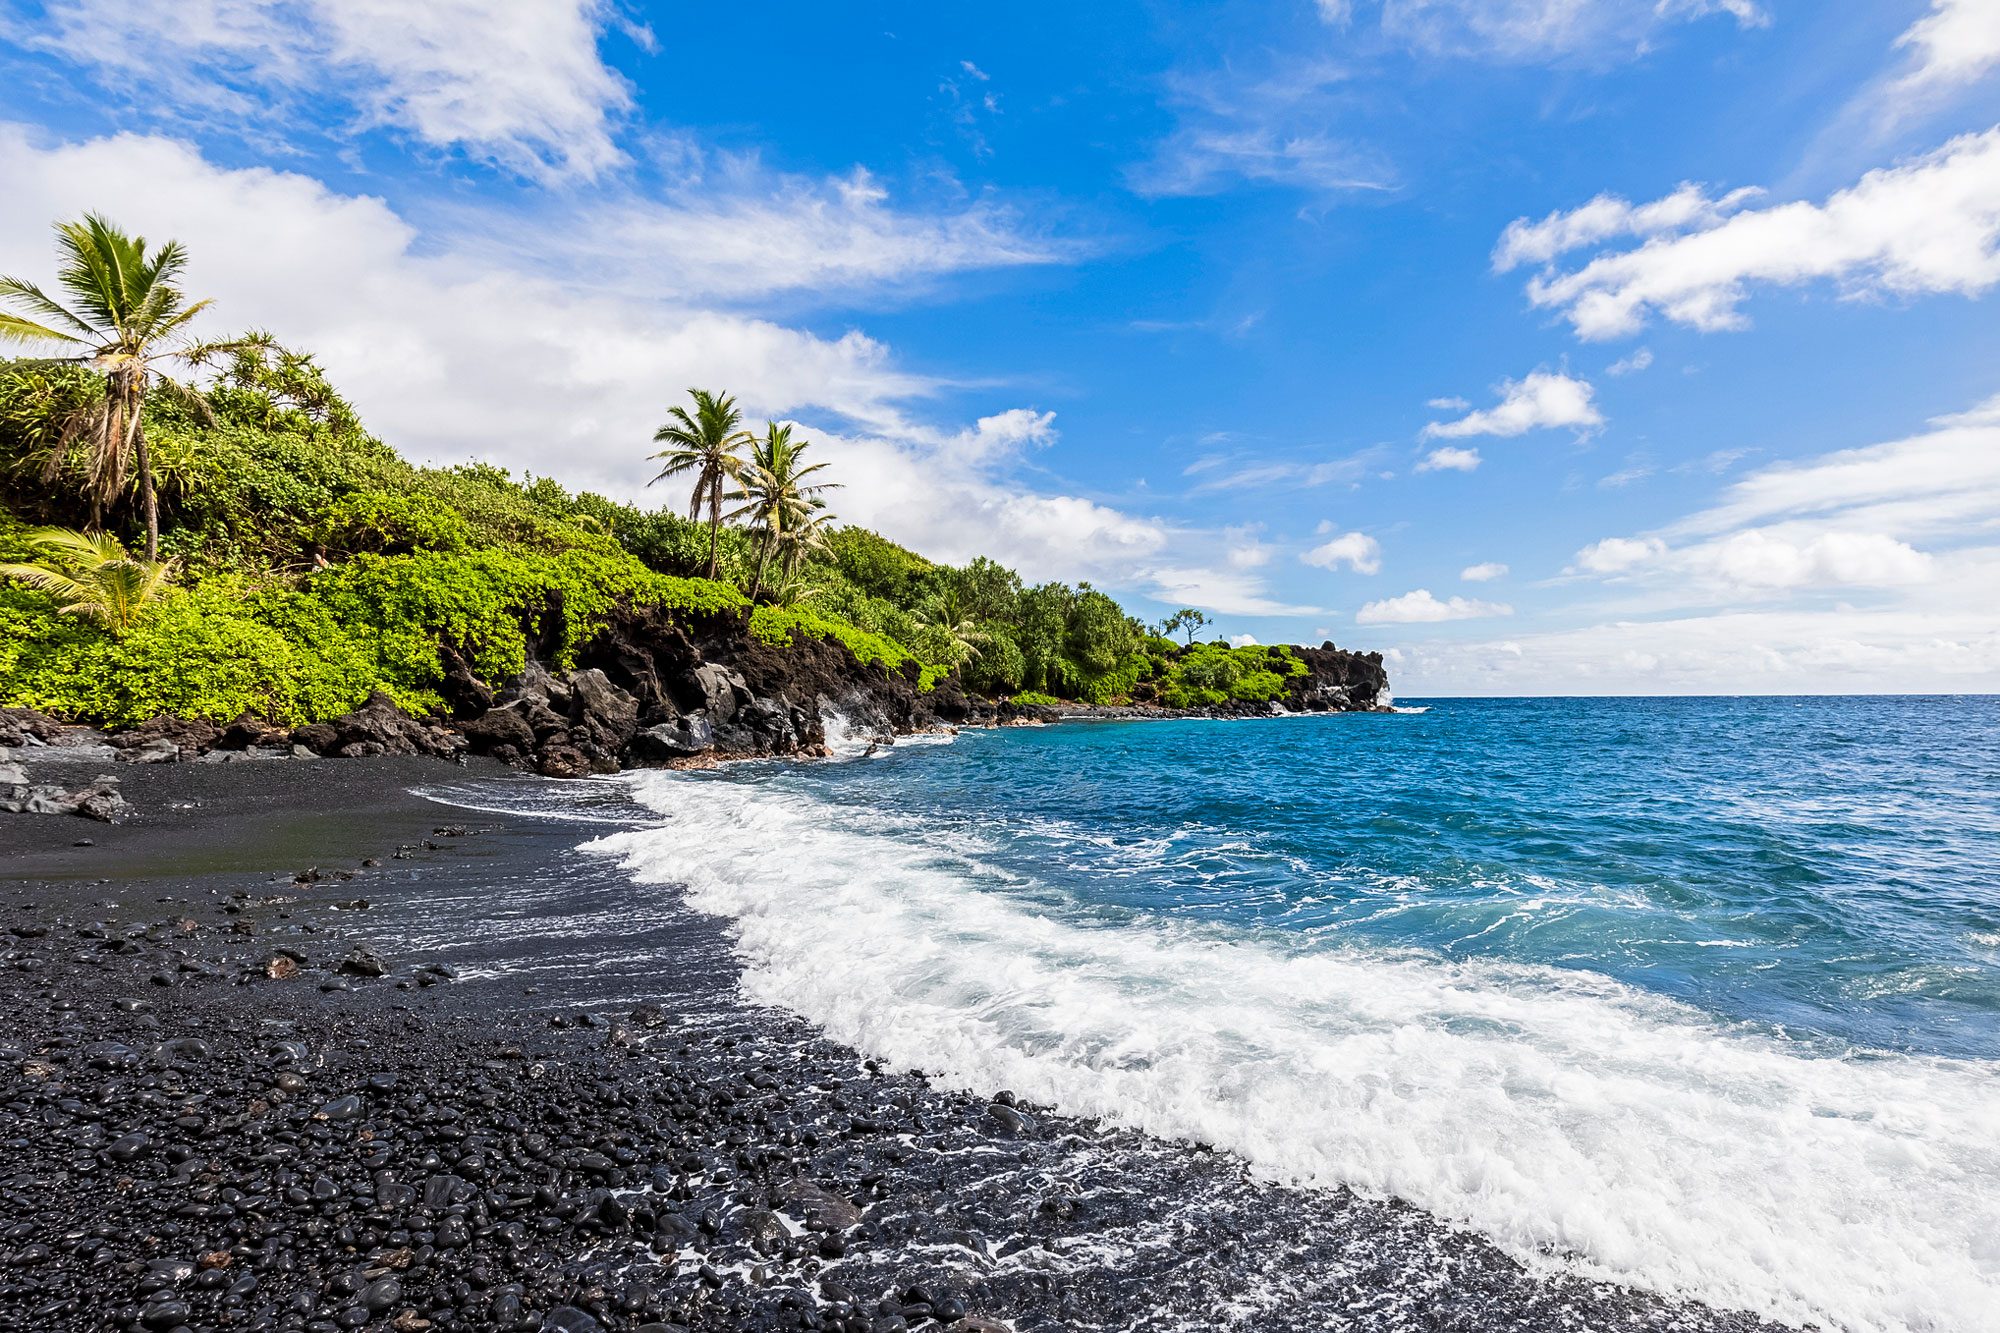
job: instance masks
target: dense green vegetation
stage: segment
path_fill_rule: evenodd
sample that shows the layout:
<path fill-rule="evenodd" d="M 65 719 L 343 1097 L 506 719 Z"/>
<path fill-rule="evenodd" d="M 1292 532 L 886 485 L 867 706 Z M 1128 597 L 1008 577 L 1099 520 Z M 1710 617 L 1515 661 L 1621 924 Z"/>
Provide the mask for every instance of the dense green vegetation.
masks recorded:
<path fill-rule="evenodd" d="M 0 565 L 0 643 L 0 701 L 118 725 L 166 711 L 224 722 L 248 712 L 290 725 L 347 712 L 379 687 L 412 712 L 438 711 L 445 643 L 494 681 L 521 669 L 532 636 L 565 666 L 619 606 L 654 606 L 689 615 L 744 614 L 755 637 L 780 646 L 804 636 L 843 643 L 857 658 L 911 674 L 925 690 L 955 672 L 970 691 L 1028 699 L 1153 700 L 1179 707 L 1279 697 L 1303 664 L 1283 649 L 1174 644 L 1088 585 L 1031 585 L 990 559 L 942 566 L 865 529 L 834 526 L 823 494 L 832 484 L 782 424 L 752 439 L 726 395 L 696 394 L 658 433 L 664 477 L 692 485 L 691 515 L 639 507 L 483 465 L 415 467 L 372 436 L 312 358 L 258 334 L 204 346 L 149 341 L 141 374 L 65 327 L 67 342 L 36 336 L 31 319 L 5 316 L 0 335 L 48 343 L 71 359 L 0 361 Z M 201 309 L 171 288 L 178 250 L 151 251 L 94 219 L 66 237 L 65 286 L 80 305 L 114 322 L 144 324 L 150 300 L 170 314 Z M 52 320 L 57 303 L 14 282 L 0 296 Z M 199 387 L 159 374 L 157 360 L 194 352 Z M 48 534 L 51 528 L 101 531 L 88 550 Z M 157 545 L 157 560 L 129 554 L 118 538 Z M 120 263 L 145 265 L 144 282 L 115 276 Z M 1204 622 L 1190 611 L 1168 621 L 1191 632 Z"/>

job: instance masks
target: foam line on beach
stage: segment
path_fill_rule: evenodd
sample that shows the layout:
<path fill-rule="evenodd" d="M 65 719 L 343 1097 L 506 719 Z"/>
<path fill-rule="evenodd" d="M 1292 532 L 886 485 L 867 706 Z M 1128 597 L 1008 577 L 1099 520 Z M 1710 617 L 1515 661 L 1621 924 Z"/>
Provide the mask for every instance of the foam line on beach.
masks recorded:
<path fill-rule="evenodd" d="M 1871 1052 L 1830 1058 L 1587 972 L 1364 949 L 1288 947 L 1267 937 L 1156 922 L 1105 927 L 1066 917 L 1018 879 L 927 847 L 883 816 L 831 808 L 775 783 L 645 773 L 630 779 L 633 793 L 667 822 L 590 843 L 644 882 L 685 884 L 692 905 L 732 921 L 752 998 L 795 1010 L 861 1050 L 987 1093 L 1001 1089 L 1168 1137 L 1217 1144 L 1277 1177 L 1401 1197 L 1486 1233 L 1521 1258 L 1784 1319 L 1847 1329 L 1960 1330 L 1983 1326 L 2000 1298 L 2000 1097 L 1990 1064 Z"/>

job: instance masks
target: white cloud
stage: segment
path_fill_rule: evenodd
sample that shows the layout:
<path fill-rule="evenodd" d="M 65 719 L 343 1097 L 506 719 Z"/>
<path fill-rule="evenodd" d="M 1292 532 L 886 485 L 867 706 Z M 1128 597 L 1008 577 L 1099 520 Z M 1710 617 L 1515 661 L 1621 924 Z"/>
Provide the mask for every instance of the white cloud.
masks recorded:
<path fill-rule="evenodd" d="M 1567 427 L 1586 432 L 1602 425 L 1605 420 L 1593 401 L 1594 391 L 1589 383 L 1560 373 L 1537 370 L 1517 381 L 1505 381 L 1500 387 L 1501 402 L 1493 408 L 1474 411 L 1455 421 L 1430 423 L 1422 433 L 1424 438 L 1460 438 L 1483 435 L 1513 437 L 1535 429 Z"/>
<path fill-rule="evenodd" d="M 1970 411 L 1935 419 L 1927 431 L 1887 443 L 1833 452 L 1803 461 L 1778 463 L 1747 475 L 1724 491 L 1716 504 L 1677 523 L 1668 535 L 1710 535 L 1770 522 L 1812 523 L 1887 532 L 1906 540 L 1983 530 L 2000 520 L 2000 394 Z"/>
<path fill-rule="evenodd" d="M 1313 462 L 1263 458 L 1227 453 L 1215 453 L 1202 456 L 1183 469 L 1183 475 L 1202 478 L 1193 489 L 1198 493 L 1282 485 L 1291 489 L 1316 487 L 1339 482 L 1357 483 L 1367 474 L 1379 451 L 1371 449 L 1347 456 Z"/>
<path fill-rule="evenodd" d="M 1962 604 L 1922 609 L 1821 611 L 1765 610 L 1613 621 L 1498 642 L 1464 641 L 1411 645 L 1397 663 L 1392 677 L 1399 696 L 1433 694 L 1779 694 L 1895 692 L 1957 693 L 2000 689 L 2000 634 L 1989 608 Z M 1988 568 L 1986 577 L 2000 579 L 2000 570 Z"/>
<path fill-rule="evenodd" d="M 1466 567 L 1460 574 L 1461 580 L 1471 582 L 1490 582 L 1506 576 L 1509 571 L 1509 566 L 1503 563 L 1493 562 L 1484 562 Z"/>
<path fill-rule="evenodd" d="M 1482 458 L 1478 450 L 1453 446 L 1442 446 L 1430 452 L 1417 464 L 1416 472 L 1451 471 L 1472 472 L 1480 466 Z"/>
<path fill-rule="evenodd" d="M 1361 532 L 1350 532 L 1336 535 L 1299 556 L 1303 563 L 1327 570 L 1336 570 L 1344 565 L 1356 573 L 1369 574 L 1378 573 L 1381 567 L 1381 547 L 1376 539 Z"/>
<path fill-rule="evenodd" d="M 1427 401 L 1427 406 L 1433 410 L 1440 411 L 1464 411 L 1471 407 L 1470 401 L 1461 397 L 1452 396 L 1434 398 Z"/>
<path fill-rule="evenodd" d="M 1917 64 L 1898 85 L 1903 92 L 1927 92 L 1972 84 L 2000 62 L 2000 6 L 1989 0 L 1933 0 L 1932 12 L 1918 21 L 1898 39 L 1898 45 L 1913 50 Z"/>
<path fill-rule="evenodd" d="M 900 367 L 888 347 L 857 330 L 832 338 L 688 301 L 672 290 L 613 290 L 511 265 L 489 246 L 453 249 L 459 231 L 429 237 L 378 198 L 342 195 L 304 174 L 216 166 L 186 143 L 130 134 L 73 144 L 40 145 L 21 127 L 0 125 L 0 178 L 8 181 L 8 207 L 0 212 L 0 270 L 46 281 L 54 258 L 48 223 L 103 203 L 104 182 L 115 182 L 121 223 L 156 240 L 177 237 L 190 249 L 189 290 L 216 299 L 209 332 L 265 326 L 288 344 L 315 352 L 375 431 L 415 460 L 449 462 L 475 458 L 654 503 L 678 503 L 679 496 L 644 489 L 652 429 L 685 385 L 735 390 L 749 416 L 796 419 L 847 484 L 837 503 L 842 518 L 875 526 L 944 560 L 985 553 L 1016 563 L 1029 578 L 1098 578 L 1140 587 L 1169 546 L 1186 559 L 1224 561 L 1221 541 L 1075 496 L 1028 490 L 1008 474 L 1023 454 L 1053 439 L 1053 415 L 1025 407 L 996 412 L 960 429 L 926 425 L 911 413 L 941 386 Z M 1213 603 L 1258 609 L 1256 581 L 1236 573 Z"/>
<path fill-rule="evenodd" d="M 822 180 L 765 172 L 752 160 L 737 159 L 702 174 L 697 184 L 655 200 L 630 194 L 590 209 L 572 225 L 553 231 L 539 224 L 527 240 L 538 260 L 558 259 L 568 272 L 624 289 L 645 282 L 687 298 L 746 299 L 801 290 L 819 298 L 865 287 L 893 286 L 966 270 L 1063 262 L 1077 255 L 1075 247 L 1025 232 L 1012 212 L 988 202 L 937 214 L 892 207 L 886 191 L 864 170 Z"/>
<path fill-rule="evenodd" d="M 1574 561 L 1575 568 L 1587 573 L 1601 575 L 1619 574 L 1659 559 L 1666 551 L 1666 543 L 1656 538 L 1626 538 L 1614 537 L 1601 540 L 1578 551 Z"/>
<path fill-rule="evenodd" d="M 96 70 L 106 88 L 121 96 L 135 89 L 165 93 L 160 106 L 178 103 L 253 136 L 270 108 L 344 101 L 361 124 L 389 126 L 436 147 L 458 149 L 528 175 L 593 177 L 624 160 L 613 133 L 632 100 L 626 81 L 604 64 L 598 49 L 601 28 L 613 11 L 600 0 L 533 0 L 496 6 L 473 0 L 191 0 L 170 6 L 129 5 L 106 0 L 55 0 L 34 43 Z"/>
<path fill-rule="evenodd" d="M 1382 0 L 1382 29 L 1393 39 L 1434 54 L 1513 62 L 1544 61 L 1640 53 L 1666 25 L 1727 13 L 1743 27 L 1763 26 L 1769 20 L 1753 0 Z M 1321 13 L 1331 20 L 1349 6 L 1321 3 Z"/>
<path fill-rule="evenodd" d="M 1244 633 L 1228 637 L 1228 643 L 1233 647 L 1240 647 L 1256 645 L 1259 641 L 1255 635 Z"/>
<path fill-rule="evenodd" d="M 1366 603 L 1355 615 L 1356 624 L 1391 624 L 1432 623 L 1511 615 L 1511 606 L 1454 596 L 1441 601 L 1426 589 L 1419 589 L 1398 597 Z"/>
<path fill-rule="evenodd" d="M 1691 570 L 1724 584 L 1751 590 L 1787 590 L 1812 587 L 1899 587 L 1926 581 L 1933 573 L 1933 557 L 1880 533 L 1829 532 L 1798 542 L 1764 530 L 1747 530 L 1684 552 L 1683 561 Z"/>
<path fill-rule="evenodd" d="M 1636 249 L 1602 254 L 1572 273 L 1544 272 L 1529 283 L 1528 294 L 1534 305 L 1560 310 L 1581 338 L 1600 339 L 1629 335 L 1656 316 L 1706 331 L 1741 328 L 1748 323 L 1740 308 L 1755 283 L 1793 286 L 1823 280 L 1835 282 L 1844 296 L 1977 295 L 2000 281 L 2000 128 L 1958 137 L 1932 153 L 1899 166 L 1874 170 L 1820 204 L 1802 201 L 1739 211 L 1715 225 L 1661 232 Z"/>
<path fill-rule="evenodd" d="M 1178 75 L 1168 81 L 1167 100 L 1176 109 L 1178 124 L 1146 160 L 1128 170 L 1129 183 L 1139 194 L 1156 197 L 1215 194 L 1240 183 L 1287 186 L 1320 195 L 1393 189 L 1394 174 L 1380 153 L 1364 144 L 1328 133 L 1326 126 L 1337 122 L 1347 80 L 1346 70 L 1329 64 L 1302 62 L 1283 66 L 1263 77 L 1248 77 L 1240 70 Z"/>
<path fill-rule="evenodd" d="M 1654 356 L 1650 349 L 1641 347 L 1629 355 L 1614 362 L 1606 368 L 1606 373 L 1614 377 L 1620 377 L 1644 371 L 1653 364 Z"/>
<path fill-rule="evenodd" d="M 1684 182 L 1675 192 L 1651 203 L 1635 205 L 1617 195 L 1601 194 L 1575 210 L 1553 212 L 1536 223 L 1522 217 L 1507 226 L 1491 259 L 1495 272 L 1506 272 L 1525 264 L 1546 264 L 1566 253 L 1621 237 L 1645 238 L 1664 233 L 1676 233 L 1713 228 L 1762 192 L 1755 189 L 1740 189 L 1713 199 L 1702 186 Z"/>
<path fill-rule="evenodd" d="M 1169 605 L 1187 605 L 1228 615 L 1303 616 L 1322 614 L 1317 608 L 1286 603 L 1270 597 L 1260 581 L 1239 571 L 1182 565 L 1160 565 L 1140 568 L 1133 585 L 1146 588 L 1157 599 Z"/>

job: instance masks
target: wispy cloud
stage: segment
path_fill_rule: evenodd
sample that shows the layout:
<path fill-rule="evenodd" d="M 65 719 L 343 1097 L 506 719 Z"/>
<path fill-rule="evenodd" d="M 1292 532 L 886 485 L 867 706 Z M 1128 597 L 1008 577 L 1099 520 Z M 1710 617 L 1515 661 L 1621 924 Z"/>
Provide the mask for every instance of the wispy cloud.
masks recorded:
<path fill-rule="evenodd" d="M 1258 78 L 1234 69 L 1177 75 L 1168 84 L 1168 103 L 1175 108 L 1179 124 L 1146 160 L 1128 170 L 1128 181 L 1136 192 L 1149 196 L 1206 195 L 1245 183 L 1284 186 L 1319 195 L 1395 189 L 1396 177 L 1381 153 L 1357 139 L 1329 129 L 1347 119 L 1351 97 L 1346 69 L 1329 63 L 1282 65 Z"/>
<path fill-rule="evenodd" d="M 1769 16 L 1752 0 L 1380 0 L 1380 30 L 1392 40 L 1433 55 L 1508 63 L 1602 62 L 1641 55 L 1663 30 L 1672 25 L 1725 14 L 1747 29 L 1768 26 Z M 1320 0 L 1320 14 L 1332 23 L 1346 24 L 1367 6 L 1366 0 Z"/>

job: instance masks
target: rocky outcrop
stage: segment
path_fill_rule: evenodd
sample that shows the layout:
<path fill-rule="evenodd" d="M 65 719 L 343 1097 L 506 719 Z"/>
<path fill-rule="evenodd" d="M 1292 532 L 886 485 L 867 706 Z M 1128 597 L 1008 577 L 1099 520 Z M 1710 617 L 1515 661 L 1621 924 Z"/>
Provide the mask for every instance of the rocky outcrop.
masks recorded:
<path fill-rule="evenodd" d="M 336 719 L 295 729 L 289 734 L 292 743 L 321 756 L 350 758 L 384 755 L 415 755 L 454 756 L 466 749 L 465 739 L 441 725 L 412 718 L 401 710 L 386 693 L 378 690 L 359 708 Z"/>
<path fill-rule="evenodd" d="M 511 681 L 482 680 L 467 653 L 442 645 L 444 718 L 412 718 L 380 690 L 348 715 L 288 730 L 247 714 L 225 727 L 166 714 L 107 738 L 123 762 L 217 761 L 277 757 L 480 754 L 552 777 L 579 777 L 632 767 L 701 765 L 724 759 L 827 754 L 826 717 L 839 714 L 852 731 L 883 738 L 942 727 L 1039 724 L 1080 713 L 1174 715 L 1154 704 L 1122 709 L 1064 710 L 971 697 L 952 679 L 922 693 L 914 666 L 899 672 L 859 661 L 841 644 L 805 638 L 777 646 L 755 638 L 739 611 L 687 618 L 650 607 L 621 611 L 579 653 L 571 670 L 551 670 L 554 642 L 532 643 L 523 671 Z M 1370 710 L 1386 706 L 1388 682 L 1380 654 L 1347 652 L 1330 644 L 1293 650 L 1306 667 L 1279 704 L 1241 704 L 1197 711 L 1213 715 Z M 116 812 L 116 789 L 32 789 L 0 767 L 0 810 L 66 807 L 102 818 Z M 34 746 L 103 742 L 100 734 L 24 709 L 0 709 L 0 743 Z"/>
<path fill-rule="evenodd" d="M 180 759 L 192 759 L 212 749 L 223 735 L 223 729 L 207 721 L 185 719 L 169 713 L 156 716 L 137 726 L 110 736 L 108 742 L 120 752 L 119 758 L 126 762 L 170 762 Z"/>
<path fill-rule="evenodd" d="M 1307 665 L 1307 674 L 1291 678 L 1291 696 L 1285 704 L 1293 712 L 1372 711 L 1388 707 L 1389 683 L 1380 652 L 1358 653 L 1337 648 L 1330 640 L 1315 648 L 1296 647 L 1291 651 Z"/>

